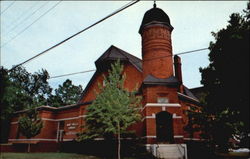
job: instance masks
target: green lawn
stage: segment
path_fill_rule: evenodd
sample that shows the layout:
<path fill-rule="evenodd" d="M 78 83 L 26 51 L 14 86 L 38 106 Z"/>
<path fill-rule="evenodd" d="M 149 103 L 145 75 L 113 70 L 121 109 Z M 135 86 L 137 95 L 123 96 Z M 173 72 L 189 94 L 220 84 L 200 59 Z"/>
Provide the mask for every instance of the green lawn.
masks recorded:
<path fill-rule="evenodd" d="M 98 157 L 92 156 L 88 156 L 80 154 L 68 153 L 0 153 L 0 159 L 103 159 Z M 126 159 L 136 159 L 134 158 L 123 158 Z"/>

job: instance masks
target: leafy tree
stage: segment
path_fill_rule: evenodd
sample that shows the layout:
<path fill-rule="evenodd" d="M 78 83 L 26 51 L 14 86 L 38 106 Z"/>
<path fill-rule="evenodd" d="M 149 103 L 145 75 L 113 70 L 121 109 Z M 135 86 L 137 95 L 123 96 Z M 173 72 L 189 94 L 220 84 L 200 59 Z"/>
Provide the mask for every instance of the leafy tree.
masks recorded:
<path fill-rule="evenodd" d="M 9 71 L 1 66 L 0 71 L 0 91 L 1 89 L 0 96 L 1 116 L 0 120 L 1 142 L 7 142 L 9 122 L 11 118 L 13 112 L 25 109 L 27 107 L 34 106 L 38 106 L 44 104 L 46 104 L 47 98 L 51 92 L 51 88 L 48 83 L 47 80 L 49 76 L 46 70 L 39 71 L 32 74 L 27 72 L 24 67 L 18 67 L 11 71 Z"/>
<path fill-rule="evenodd" d="M 49 100 L 48 98 L 48 103 L 49 105 L 59 107 L 57 106 L 62 106 L 76 103 L 79 99 L 83 90 L 81 85 L 77 86 L 73 85 L 71 80 L 67 79 L 62 85 L 59 85 L 59 88 L 55 89 L 55 95 L 50 95 Z"/>
<path fill-rule="evenodd" d="M 7 70 L 3 68 L 0 68 L 0 106 L 1 110 L 0 121 L 0 135 L 1 133 L 0 143 L 7 142 L 9 130 L 9 124 L 10 116 L 13 111 L 13 108 L 9 106 L 9 103 L 12 101 L 17 100 L 15 96 L 14 97 L 15 91 L 15 90 L 16 89 L 8 87 L 10 86 L 10 81 L 8 75 Z"/>
<path fill-rule="evenodd" d="M 11 101 L 9 104 L 13 107 L 15 107 L 15 111 L 24 109 L 26 107 L 42 105 L 46 104 L 47 100 L 47 98 L 50 94 L 52 90 L 52 89 L 49 85 L 48 81 L 49 75 L 47 71 L 43 69 L 40 71 L 33 73 L 33 74 L 26 71 L 26 69 L 22 67 L 17 67 L 17 68 L 10 72 L 8 72 L 9 79 L 11 83 L 9 88 L 11 89 L 12 88 L 16 90 L 16 94 L 11 94 L 18 98 L 20 100 Z"/>
<path fill-rule="evenodd" d="M 18 124 L 18 129 L 20 133 L 28 139 L 29 139 L 39 134 L 40 133 L 43 126 L 42 120 L 39 117 L 37 112 L 35 108 L 31 109 L 26 113 L 19 117 Z M 30 152 L 30 142 L 28 145 L 28 152 Z"/>
<path fill-rule="evenodd" d="M 196 123 L 201 131 L 204 138 L 209 140 L 211 144 L 209 145 L 218 145 L 221 151 L 226 151 L 228 146 L 228 139 L 231 137 L 246 137 L 249 132 L 249 56 L 250 10 L 250 3 L 248 3 L 248 7 L 243 14 L 233 13 L 230 17 L 229 23 L 226 28 L 222 29 L 216 33 L 212 32 L 212 34 L 215 38 L 215 41 L 210 43 L 210 51 L 209 56 L 210 64 L 205 68 L 200 68 L 202 78 L 201 82 L 204 86 L 206 93 L 204 106 L 200 113 L 189 113 L 190 117 L 190 124 Z"/>
<path fill-rule="evenodd" d="M 112 135 L 116 135 L 118 143 L 117 148 L 118 159 L 120 159 L 120 150 L 121 134 L 125 133 L 128 127 L 137 122 L 140 118 L 139 110 L 139 106 L 141 101 L 141 98 L 135 95 L 135 92 L 130 92 L 124 88 L 125 75 L 122 75 L 123 67 L 119 61 L 111 65 L 111 69 L 107 77 L 104 77 L 105 86 L 101 87 L 99 84 L 100 92 L 97 96 L 95 101 L 87 108 L 87 112 L 85 128 L 85 132 L 79 135 L 79 141 L 87 139 L 92 139 L 98 137 L 106 137 Z"/>

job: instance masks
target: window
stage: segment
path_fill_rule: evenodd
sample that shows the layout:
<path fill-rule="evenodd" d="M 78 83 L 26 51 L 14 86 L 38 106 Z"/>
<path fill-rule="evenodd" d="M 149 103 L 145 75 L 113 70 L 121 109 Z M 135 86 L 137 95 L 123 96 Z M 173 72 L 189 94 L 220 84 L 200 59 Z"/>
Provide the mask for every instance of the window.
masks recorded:
<path fill-rule="evenodd" d="M 167 97 L 158 97 L 157 99 L 157 103 L 169 103 L 169 101 Z"/>

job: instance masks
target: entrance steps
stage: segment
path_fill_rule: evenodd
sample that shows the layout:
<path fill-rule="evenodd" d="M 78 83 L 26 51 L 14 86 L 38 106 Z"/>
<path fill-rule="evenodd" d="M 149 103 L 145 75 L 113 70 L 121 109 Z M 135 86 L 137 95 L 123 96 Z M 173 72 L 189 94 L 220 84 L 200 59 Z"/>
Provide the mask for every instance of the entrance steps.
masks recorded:
<path fill-rule="evenodd" d="M 160 159 L 187 159 L 187 149 L 186 144 L 153 144 L 151 145 L 150 146 L 150 150 L 152 154 L 156 157 Z"/>

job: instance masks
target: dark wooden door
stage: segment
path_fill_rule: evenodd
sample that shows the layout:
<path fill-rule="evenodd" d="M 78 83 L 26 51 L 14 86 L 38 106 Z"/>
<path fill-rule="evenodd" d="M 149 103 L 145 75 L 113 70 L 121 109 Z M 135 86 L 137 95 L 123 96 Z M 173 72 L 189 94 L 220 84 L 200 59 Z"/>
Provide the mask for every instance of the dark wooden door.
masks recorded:
<path fill-rule="evenodd" d="M 164 112 L 160 112 L 156 114 L 156 132 L 157 140 L 158 142 L 173 143 L 173 123 L 172 114 L 169 113 L 165 111 Z"/>

